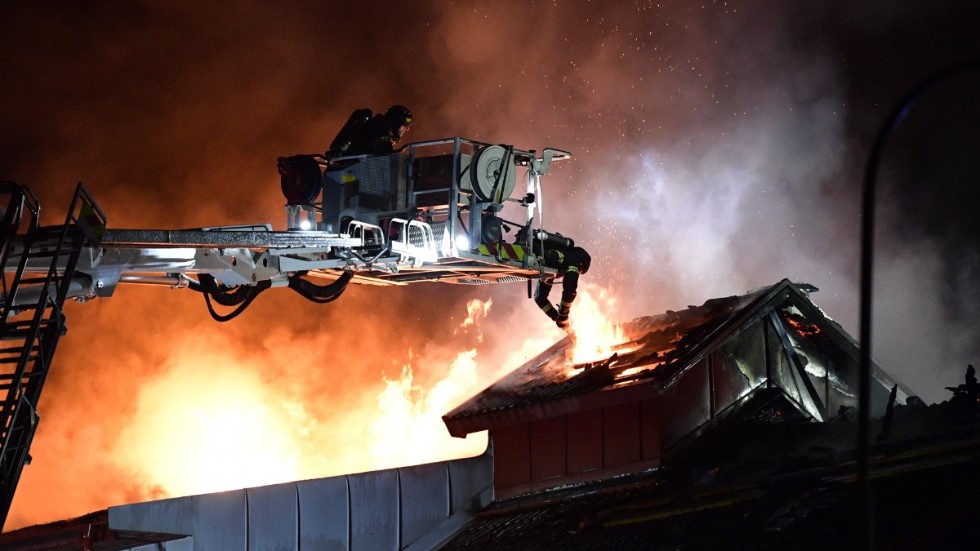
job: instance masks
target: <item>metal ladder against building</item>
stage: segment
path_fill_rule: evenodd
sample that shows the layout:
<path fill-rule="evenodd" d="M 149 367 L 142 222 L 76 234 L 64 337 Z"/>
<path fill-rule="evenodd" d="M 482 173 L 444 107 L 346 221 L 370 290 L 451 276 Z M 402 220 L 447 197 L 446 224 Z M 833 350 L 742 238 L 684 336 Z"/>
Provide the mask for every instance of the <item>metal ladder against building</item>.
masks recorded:
<path fill-rule="evenodd" d="M 105 217 L 81 183 L 77 187 L 64 224 L 57 226 L 39 226 L 40 206 L 27 187 L 5 182 L 0 185 L 0 197 L 7 201 L 0 229 L 0 268 L 17 265 L 16 269 L 3 276 L 0 312 L 0 440 L 0 530 L 5 523 L 23 467 L 30 462 L 29 452 L 39 419 L 36 408 L 58 342 L 66 329 L 63 305 L 83 245 L 86 241 L 97 246 L 105 226 Z"/>

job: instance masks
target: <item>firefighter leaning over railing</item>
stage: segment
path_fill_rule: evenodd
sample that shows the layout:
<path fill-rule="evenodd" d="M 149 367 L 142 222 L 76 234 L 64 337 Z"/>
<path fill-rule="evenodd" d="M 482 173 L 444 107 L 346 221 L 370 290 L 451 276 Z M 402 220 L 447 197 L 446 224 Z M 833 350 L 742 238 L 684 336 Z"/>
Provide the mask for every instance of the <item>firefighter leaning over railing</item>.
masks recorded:
<path fill-rule="evenodd" d="M 570 247 L 549 247 L 545 249 L 544 258 L 544 264 L 557 270 L 556 274 L 539 279 L 534 298 L 538 306 L 562 329 L 567 329 L 569 322 L 568 320 L 571 306 L 576 297 L 579 276 L 587 273 L 591 262 L 591 257 L 587 251 L 568 240 Z M 552 287 L 558 278 L 562 278 L 562 294 L 560 302 L 556 308 L 548 298 Z"/>
<path fill-rule="evenodd" d="M 326 156 L 332 158 L 348 155 L 382 155 L 392 153 L 396 145 L 410 128 L 412 121 L 412 114 L 405 106 L 393 105 L 383 114 L 372 115 L 372 110 L 365 108 L 354 111 L 333 141 Z"/>

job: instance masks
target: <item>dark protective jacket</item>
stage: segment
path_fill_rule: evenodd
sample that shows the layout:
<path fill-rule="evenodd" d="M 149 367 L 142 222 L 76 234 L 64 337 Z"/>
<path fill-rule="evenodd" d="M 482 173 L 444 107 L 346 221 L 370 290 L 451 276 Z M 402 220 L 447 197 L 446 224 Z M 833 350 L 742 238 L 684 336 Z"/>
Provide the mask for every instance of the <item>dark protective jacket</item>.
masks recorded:
<path fill-rule="evenodd" d="M 393 152 L 396 139 L 395 131 L 388 120 L 384 115 L 379 114 L 374 116 L 364 124 L 357 128 L 352 138 L 351 144 L 346 154 L 351 155 L 368 154 L 373 155 L 388 154 Z"/>
<path fill-rule="evenodd" d="M 397 129 L 393 128 L 389 120 L 382 114 L 371 116 L 369 109 L 362 109 L 354 112 L 332 143 L 328 155 L 332 157 L 354 155 L 379 155 L 392 153 L 397 139 L 396 133 Z"/>
<path fill-rule="evenodd" d="M 590 256 L 582 247 L 574 247 L 567 249 L 554 248 L 545 250 L 544 259 L 545 265 L 556 269 L 558 272 L 555 276 L 539 279 L 534 298 L 539 307 L 552 319 L 562 327 L 566 324 L 572 302 L 576 299 L 579 276 L 588 270 L 591 260 Z M 562 296 L 558 307 L 553 306 L 548 297 L 557 277 L 562 277 Z"/>

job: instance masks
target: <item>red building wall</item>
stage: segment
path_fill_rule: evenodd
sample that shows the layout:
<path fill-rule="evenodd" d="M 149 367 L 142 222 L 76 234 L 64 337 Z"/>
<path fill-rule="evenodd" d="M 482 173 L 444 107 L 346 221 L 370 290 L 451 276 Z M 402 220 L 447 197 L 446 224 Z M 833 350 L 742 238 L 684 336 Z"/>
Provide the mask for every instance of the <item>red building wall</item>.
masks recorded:
<path fill-rule="evenodd" d="M 557 486 L 567 483 L 585 481 L 659 466 L 661 453 L 660 438 L 661 428 L 656 405 L 651 399 L 629 403 L 575 412 L 570 414 L 490 430 L 494 448 L 495 489 L 498 499 L 528 491 Z"/>

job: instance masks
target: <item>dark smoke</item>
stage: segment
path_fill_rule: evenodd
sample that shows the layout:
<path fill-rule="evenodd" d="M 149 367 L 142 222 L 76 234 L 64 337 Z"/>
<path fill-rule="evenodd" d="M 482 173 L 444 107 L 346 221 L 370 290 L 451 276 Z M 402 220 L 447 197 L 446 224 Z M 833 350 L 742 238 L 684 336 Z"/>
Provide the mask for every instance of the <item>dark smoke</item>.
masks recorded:
<path fill-rule="evenodd" d="M 576 155 L 546 177 L 545 223 L 587 247 L 595 260 L 588 278 L 619 294 L 622 320 L 746 291 L 787 277 L 822 288 L 813 300 L 856 335 L 860 183 L 871 138 L 896 100 L 920 79 L 940 67 L 980 53 L 973 23 L 979 14 L 973 2 L 895 3 L 605 2 L 548 2 L 375 2 L 337 7 L 325 2 L 236 2 L 221 9 L 201 2 L 16 3 L 0 19 L 0 177 L 30 185 L 44 205 L 47 223 L 57 223 L 77 181 L 84 180 L 116 227 L 170 228 L 269 221 L 284 226 L 275 160 L 278 155 L 323 151 L 353 108 L 408 104 L 417 115 L 409 140 L 463 136 L 529 148 L 560 147 Z M 390 375 L 407 361 L 407 350 L 449 360 L 463 347 L 453 337 L 469 298 L 494 299 L 490 323 L 523 308 L 525 327 L 502 324 L 480 344 L 487 349 L 503 348 L 547 326 L 525 299 L 522 284 L 485 290 L 420 284 L 407 289 L 357 288 L 326 308 L 310 305 L 286 292 L 269 292 L 233 324 L 213 324 L 196 294 L 160 289 L 120 289 L 114 298 L 69 307 L 69 327 L 40 406 L 42 421 L 8 528 L 150 497 L 143 481 L 126 478 L 104 459 L 135 410 L 141 383 L 160 375 L 169 357 L 193 335 L 206 335 L 214 347 L 269 359 L 266 377 L 304 397 L 318 396 L 317 413 L 322 421 L 375 395 L 382 371 Z M 977 80 L 938 88 L 898 135 L 882 172 L 875 354 L 895 377 L 930 402 L 947 398 L 943 387 L 958 384 L 965 364 L 978 361 L 977 218 L 962 207 L 976 205 Z M 208 368 L 201 365 L 200 384 L 208 384 Z"/>

